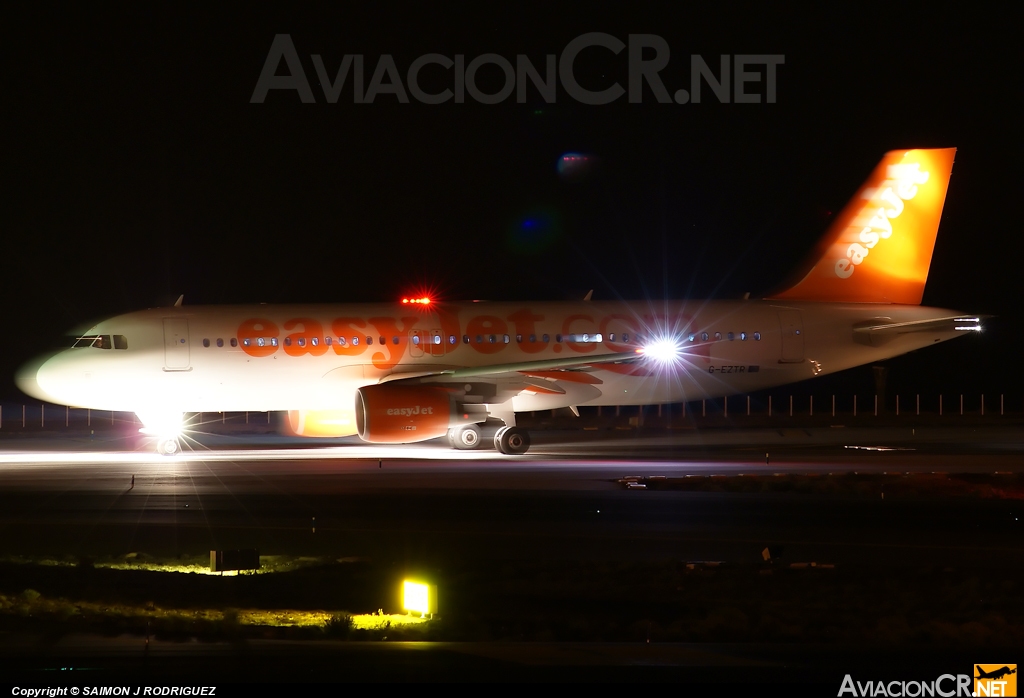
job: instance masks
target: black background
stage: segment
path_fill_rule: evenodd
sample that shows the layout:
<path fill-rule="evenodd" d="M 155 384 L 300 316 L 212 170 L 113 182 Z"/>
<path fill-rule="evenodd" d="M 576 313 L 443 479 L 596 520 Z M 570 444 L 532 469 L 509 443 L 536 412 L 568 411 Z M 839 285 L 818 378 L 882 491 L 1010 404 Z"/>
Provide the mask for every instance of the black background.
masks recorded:
<path fill-rule="evenodd" d="M 601 10 L 589 5 L 498 5 L 468 13 L 459 5 L 357 7 L 335 4 L 267 12 L 247 5 L 200 9 L 44 5 L 7 21 L 4 82 L 6 201 L 2 215 L 2 269 L 6 346 L 2 353 L 3 396 L 21 399 L 10 378 L 18 364 L 86 320 L 165 303 L 183 293 L 187 304 L 387 301 L 426 289 L 444 299 L 544 300 L 580 297 L 593 287 L 596 298 L 737 297 L 768 292 L 790 273 L 886 150 L 915 147 L 959 148 L 923 304 L 996 315 L 984 333 L 891 361 L 891 384 L 904 391 L 1020 394 L 1020 367 L 1019 118 L 1020 60 L 1010 17 L 972 7 L 849 5 L 838 9 L 689 5 Z M 720 104 L 707 93 L 702 104 L 658 104 L 648 88 L 641 104 L 582 105 L 559 88 L 556 104 L 544 104 L 531 87 L 529 103 L 400 104 L 389 94 L 370 104 L 354 104 L 347 84 L 337 104 L 326 104 L 309 55 L 320 54 L 333 72 L 345 54 L 365 54 L 367 82 L 380 54 L 392 54 L 402 75 L 419 54 L 528 56 L 539 66 L 579 34 L 605 31 L 626 42 L 630 33 L 658 34 L 672 47 L 671 63 L 661 74 L 670 92 L 689 87 L 689 54 L 701 54 L 716 70 L 718 54 L 783 54 L 776 104 Z M 272 91 L 263 105 L 249 102 L 275 33 L 291 34 L 318 103 L 304 105 L 292 91 Z M 576 76 L 590 90 L 626 81 L 626 55 L 590 47 L 576 60 Z M 587 153 L 598 163 L 580 180 L 559 176 L 557 158 L 567 152 Z M 831 378 L 835 386 L 864 382 L 868 368 Z M 425 70 L 424 86 L 443 89 L 444 72 Z M 497 77 L 483 70 L 480 85 Z"/>

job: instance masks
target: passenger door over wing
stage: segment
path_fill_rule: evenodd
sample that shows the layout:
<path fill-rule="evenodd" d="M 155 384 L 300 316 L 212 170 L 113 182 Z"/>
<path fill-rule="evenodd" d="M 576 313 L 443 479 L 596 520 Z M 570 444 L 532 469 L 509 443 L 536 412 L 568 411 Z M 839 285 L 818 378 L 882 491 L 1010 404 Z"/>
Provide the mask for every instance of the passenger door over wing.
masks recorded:
<path fill-rule="evenodd" d="M 189 370 L 190 363 L 189 334 L 187 318 L 163 318 L 165 357 L 164 371 L 176 371 Z"/>

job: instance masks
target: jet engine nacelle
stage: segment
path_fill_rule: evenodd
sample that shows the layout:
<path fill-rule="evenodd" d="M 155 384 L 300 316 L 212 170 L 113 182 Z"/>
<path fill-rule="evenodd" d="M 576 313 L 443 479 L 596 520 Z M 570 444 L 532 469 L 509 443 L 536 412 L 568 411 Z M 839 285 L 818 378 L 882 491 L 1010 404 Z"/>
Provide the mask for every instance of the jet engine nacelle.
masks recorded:
<path fill-rule="evenodd" d="M 457 421 L 454 403 L 450 392 L 441 388 L 391 385 L 362 386 L 356 393 L 356 420 L 359 438 L 372 443 L 405 443 L 416 442 L 444 436 L 451 425 Z"/>
<path fill-rule="evenodd" d="M 293 435 L 307 437 L 337 437 L 350 436 L 357 433 L 356 416 L 354 410 L 290 410 L 288 414 L 288 427 Z"/>

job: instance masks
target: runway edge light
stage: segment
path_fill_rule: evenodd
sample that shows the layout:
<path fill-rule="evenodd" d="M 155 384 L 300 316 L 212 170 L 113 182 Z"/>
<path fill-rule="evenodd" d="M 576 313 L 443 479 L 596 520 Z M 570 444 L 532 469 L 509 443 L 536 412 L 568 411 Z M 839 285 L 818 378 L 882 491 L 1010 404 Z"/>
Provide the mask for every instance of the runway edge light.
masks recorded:
<path fill-rule="evenodd" d="M 402 586 L 402 609 L 410 613 L 418 613 L 423 617 L 437 613 L 437 586 L 405 579 Z"/>

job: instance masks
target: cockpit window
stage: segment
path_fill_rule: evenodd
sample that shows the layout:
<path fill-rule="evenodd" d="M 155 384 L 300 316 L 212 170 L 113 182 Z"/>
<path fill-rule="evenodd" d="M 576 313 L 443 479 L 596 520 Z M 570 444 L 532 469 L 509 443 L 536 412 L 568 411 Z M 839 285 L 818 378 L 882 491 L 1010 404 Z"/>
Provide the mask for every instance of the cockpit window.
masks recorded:
<path fill-rule="evenodd" d="M 113 339 L 114 349 L 119 350 L 128 350 L 128 345 L 127 338 L 122 335 L 113 335 Z"/>
<path fill-rule="evenodd" d="M 73 346 L 74 348 L 89 347 L 104 349 L 111 349 L 113 346 L 110 335 L 91 335 L 85 336 L 77 337 Z"/>

